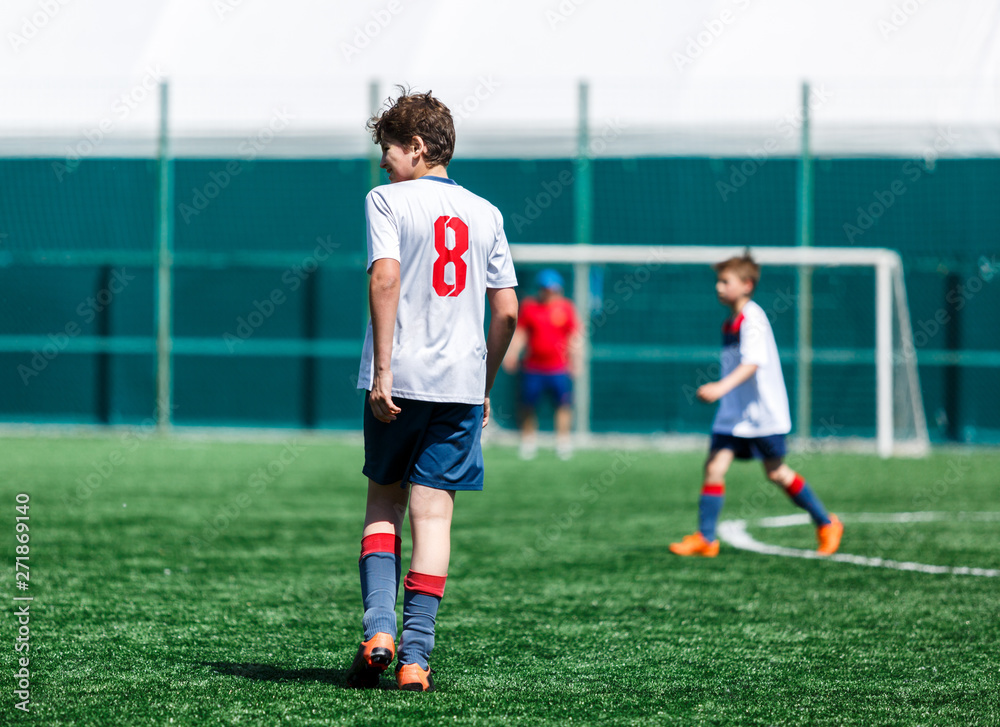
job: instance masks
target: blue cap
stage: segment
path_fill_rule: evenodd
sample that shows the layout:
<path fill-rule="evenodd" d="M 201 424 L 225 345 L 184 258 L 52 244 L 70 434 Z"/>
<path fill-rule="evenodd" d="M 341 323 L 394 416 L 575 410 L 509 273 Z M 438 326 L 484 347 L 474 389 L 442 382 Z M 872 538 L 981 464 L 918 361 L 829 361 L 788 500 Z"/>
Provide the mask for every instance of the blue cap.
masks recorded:
<path fill-rule="evenodd" d="M 564 286 L 562 276 L 556 271 L 552 269 L 544 269 L 537 274 L 536 281 L 537 287 L 544 289 L 550 289 L 557 288 L 561 290 Z"/>

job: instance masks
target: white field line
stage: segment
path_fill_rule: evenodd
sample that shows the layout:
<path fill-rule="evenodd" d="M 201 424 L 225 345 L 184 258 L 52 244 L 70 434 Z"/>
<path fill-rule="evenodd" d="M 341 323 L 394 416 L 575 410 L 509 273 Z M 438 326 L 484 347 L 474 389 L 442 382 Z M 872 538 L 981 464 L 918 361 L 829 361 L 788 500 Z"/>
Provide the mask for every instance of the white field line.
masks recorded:
<path fill-rule="evenodd" d="M 830 555 L 821 555 L 814 551 L 779 546 L 760 542 L 746 531 L 750 523 L 745 520 L 721 521 L 718 526 L 719 537 L 733 547 L 763 554 L 812 559 L 821 559 L 872 567 L 878 567 L 934 574 L 948 574 L 993 577 L 1000 577 L 1000 569 L 989 569 L 969 567 L 955 567 L 906 562 L 841 553 Z M 861 513 L 841 518 L 848 522 L 926 522 L 946 520 L 991 521 L 1000 520 L 1000 513 L 971 513 L 918 512 L 914 513 Z M 809 516 L 804 513 L 787 516 L 766 518 L 754 522 L 755 526 L 771 528 L 810 524 Z"/>

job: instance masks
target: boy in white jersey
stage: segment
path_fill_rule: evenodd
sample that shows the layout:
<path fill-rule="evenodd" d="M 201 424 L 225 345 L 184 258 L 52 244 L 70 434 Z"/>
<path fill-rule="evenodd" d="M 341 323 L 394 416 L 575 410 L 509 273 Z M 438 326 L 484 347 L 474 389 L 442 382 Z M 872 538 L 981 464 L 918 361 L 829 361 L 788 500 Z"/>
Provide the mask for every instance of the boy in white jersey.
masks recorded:
<path fill-rule="evenodd" d="M 715 530 L 724 499 L 724 478 L 734 459 L 761 459 L 768 479 L 785 490 L 794 503 L 808 512 L 817 526 L 818 553 L 830 555 L 839 548 L 843 526 L 835 515 L 828 514 L 810 487 L 800 475 L 783 462 L 786 435 L 791 428 L 788 400 L 774 336 L 765 312 L 751 298 L 760 277 L 760 268 L 748 253 L 743 256 L 731 258 L 714 266 L 717 276 L 716 291 L 719 301 L 730 308 L 732 315 L 723 325 L 722 378 L 697 389 L 697 397 L 706 403 L 721 402 L 713 423 L 710 451 L 704 470 L 704 480 L 699 503 L 699 531 L 670 546 L 670 551 L 676 555 L 714 557 L 720 552 Z"/>
<path fill-rule="evenodd" d="M 448 108 L 430 94 L 402 92 L 398 99 L 367 123 L 382 151 L 381 165 L 388 173 L 390 184 L 374 188 L 366 197 L 370 322 L 363 350 L 358 387 L 367 390 L 364 414 L 365 462 L 363 473 L 370 479 L 360 561 L 364 638 L 346 678 L 350 687 L 372 688 L 396 655 L 396 601 L 401 571 L 400 544 L 404 513 L 409 510 L 413 548 L 410 568 L 404 580 L 403 627 L 395 676 L 401 690 L 433 691 L 428 657 L 433 646 L 435 622 L 446 579 L 450 553 L 450 529 L 456 490 L 482 490 L 483 464 L 480 436 L 489 419 L 491 388 L 517 324 L 516 278 L 499 210 L 449 179 L 446 170 L 454 149 L 454 124 Z M 491 308 L 489 331 L 484 337 L 485 301 Z"/>

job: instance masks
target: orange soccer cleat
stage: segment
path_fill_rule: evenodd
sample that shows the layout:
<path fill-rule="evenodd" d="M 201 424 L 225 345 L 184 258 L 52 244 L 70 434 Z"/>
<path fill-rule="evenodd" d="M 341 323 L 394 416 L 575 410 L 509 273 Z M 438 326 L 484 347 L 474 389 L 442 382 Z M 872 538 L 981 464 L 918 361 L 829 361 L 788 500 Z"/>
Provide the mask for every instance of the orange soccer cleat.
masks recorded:
<path fill-rule="evenodd" d="M 831 523 L 817 527 L 817 537 L 819 545 L 817 552 L 824 555 L 830 555 L 836 553 L 839 547 L 843 533 L 844 527 L 842 523 L 836 515 L 830 514 Z"/>
<path fill-rule="evenodd" d="M 670 552 L 682 556 L 691 556 L 714 557 L 718 556 L 720 544 L 718 540 L 708 541 L 699 531 L 683 538 L 682 542 L 676 543 L 672 543 L 669 547 Z"/>
<path fill-rule="evenodd" d="M 429 667 L 425 670 L 421 668 L 418 664 L 414 663 L 399 666 L 396 674 L 397 678 L 397 683 L 400 690 L 424 692 L 433 692 L 435 689 L 432 677 L 433 670 Z"/>
<path fill-rule="evenodd" d="M 389 666 L 395 655 L 394 637 L 386 633 L 380 632 L 367 641 L 361 643 L 354 660 L 347 674 L 347 685 L 352 688 L 367 689 L 377 686 L 382 672 Z"/>

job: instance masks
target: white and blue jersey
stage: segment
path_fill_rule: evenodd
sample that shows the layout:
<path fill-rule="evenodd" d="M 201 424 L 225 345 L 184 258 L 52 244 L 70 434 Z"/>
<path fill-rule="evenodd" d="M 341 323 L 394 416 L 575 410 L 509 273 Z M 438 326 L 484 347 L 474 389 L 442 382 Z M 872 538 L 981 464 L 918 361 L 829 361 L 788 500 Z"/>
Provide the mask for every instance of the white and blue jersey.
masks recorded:
<path fill-rule="evenodd" d="M 510 288 L 518 285 L 499 209 L 447 178 L 426 176 L 417 179 L 374 188 L 366 198 L 368 271 L 376 259 L 391 258 L 400 262 L 400 290 L 390 367 L 393 374 L 392 396 L 420 401 L 483 404 L 486 374 L 486 345 L 484 327 L 487 288 Z M 369 322 L 361 360 L 358 389 L 370 389 L 373 375 L 373 349 L 372 328 Z"/>
<path fill-rule="evenodd" d="M 743 363 L 758 366 L 754 376 L 722 397 L 712 427 L 713 433 L 726 434 L 744 438 L 754 438 L 787 433 L 791 430 L 789 404 L 777 348 L 772 329 L 763 308 L 751 300 L 746 303 L 738 316 L 723 324 L 723 345 L 721 357 L 722 379 Z"/>

